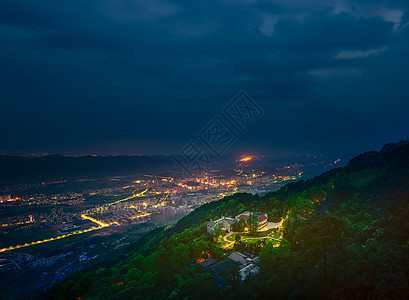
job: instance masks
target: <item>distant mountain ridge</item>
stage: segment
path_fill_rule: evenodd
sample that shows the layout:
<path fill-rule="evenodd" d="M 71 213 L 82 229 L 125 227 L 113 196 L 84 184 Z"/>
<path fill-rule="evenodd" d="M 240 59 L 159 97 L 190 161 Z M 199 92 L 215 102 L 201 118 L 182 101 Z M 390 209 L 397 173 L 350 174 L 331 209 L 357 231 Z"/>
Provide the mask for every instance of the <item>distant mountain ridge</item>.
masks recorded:
<path fill-rule="evenodd" d="M 391 143 L 384 145 L 380 151 L 372 151 L 363 153 L 352 159 L 350 161 L 347 167 L 350 169 L 355 169 L 364 167 L 372 165 L 374 166 L 383 160 L 393 161 L 396 162 L 403 155 L 409 155 L 409 146 L 408 148 L 409 142 L 407 141 L 401 141 L 398 143 Z M 409 162 L 402 160 L 403 164 L 393 165 L 396 167 L 401 167 L 409 165 Z"/>
<path fill-rule="evenodd" d="M 123 176 L 134 175 L 137 173 L 145 173 L 149 174 L 166 172 L 171 173 L 176 176 L 183 176 L 184 168 L 178 164 L 176 158 L 180 161 L 186 160 L 182 155 L 145 155 L 127 156 L 123 155 L 113 156 L 96 156 L 92 155 L 84 156 L 64 156 L 60 155 L 28 156 L 0 155 L 0 187 L 9 186 L 17 184 L 27 184 L 44 182 L 85 178 L 98 178 L 116 176 Z M 307 155 L 303 156 L 289 156 L 266 157 L 262 156 L 262 162 L 258 158 L 246 163 L 247 167 L 262 165 L 268 168 L 282 168 L 284 163 L 307 165 L 312 163 L 315 158 Z M 208 167 L 212 170 L 224 170 L 228 169 L 233 170 L 237 163 L 237 156 L 229 154 L 219 157 L 209 155 L 209 163 Z M 321 173 L 327 165 L 320 165 L 304 169 L 306 176 L 311 177 Z M 352 155 L 346 155 L 345 159 L 341 156 L 327 158 L 328 164 L 341 157 L 344 162 Z M 323 159 L 320 155 L 316 160 Z"/>
<path fill-rule="evenodd" d="M 176 163 L 173 156 L 164 156 L 160 155 L 146 156 L 69 156 L 52 155 L 31 158 L 16 156 L 0 155 L 0 186 L 17 184 L 32 183 L 64 179 L 88 177 L 99 177 L 121 175 L 130 175 L 147 170 L 154 171 L 160 169 L 175 169 Z"/>

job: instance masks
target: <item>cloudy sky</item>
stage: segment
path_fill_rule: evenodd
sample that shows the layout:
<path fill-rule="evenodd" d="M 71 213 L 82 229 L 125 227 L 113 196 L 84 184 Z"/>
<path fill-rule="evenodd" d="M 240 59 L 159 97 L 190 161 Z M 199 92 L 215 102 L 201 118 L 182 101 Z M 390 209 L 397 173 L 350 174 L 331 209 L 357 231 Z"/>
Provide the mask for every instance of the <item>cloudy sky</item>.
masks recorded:
<path fill-rule="evenodd" d="M 164 0 L 86 0 L 55 1 L 1 0 L 0 5 L 0 108 L 2 124 L 0 128 L 0 152 L 18 153 L 27 152 L 46 152 L 66 154 L 93 153 L 102 154 L 175 153 L 196 136 L 242 90 L 251 96 L 264 111 L 263 117 L 249 124 L 247 130 L 232 147 L 236 152 L 253 152 L 270 154 L 318 152 L 322 153 L 355 152 L 375 149 L 409 132 L 409 2 L 405 0 L 356 0 L 287 0 L 283 1 L 237 0 L 178 1 Z"/>

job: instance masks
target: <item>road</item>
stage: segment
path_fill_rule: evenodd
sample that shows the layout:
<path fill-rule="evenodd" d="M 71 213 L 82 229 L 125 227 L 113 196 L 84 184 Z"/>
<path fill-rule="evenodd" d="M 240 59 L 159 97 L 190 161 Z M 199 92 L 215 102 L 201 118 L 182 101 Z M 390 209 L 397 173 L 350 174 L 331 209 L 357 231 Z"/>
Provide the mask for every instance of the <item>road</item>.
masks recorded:
<path fill-rule="evenodd" d="M 76 234 L 80 234 L 100 229 L 105 227 L 107 226 L 98 226 L 100 227 L 96 227 L 83 230 L 67 234 L 43 240 L 33 242 L 24 244 L 22 245 L 11 246 L 7 248 L 4 248 L 0 249 L 0 253 L 8 251 L 22 248 L 38 244 L 40 244 L 57 240 L 71 236 Z"/>
<path fill-rule="evenodd" d="M 116 201 L 109 204 L 109 206 L 111 206 L 118 203 L 129 200 L 134 198 L 143 196 L 147 191 L 148 191 L 149 187 L 148 188 L 141 192 L 137 194 L 133 194 L 132 196 Z"/>
<path fill-rule="evenodd" d="M 92 231 L 97 230 L 113 225 L 115 222 L 111 224 L 106 223 L 102 222 L 84 214 L 80 215 L 84 219 L 90 220 L 98 225 L 98 227 L 95 227 L 63 235 L 43 240 L 37 241 L 32 242 L 20 245 L 12 246 L 5 248 L 0 249 L 0 253 L 13 250 L 22 248 L 34 245 L 40 244 L 57 240 L 68 237 L 73 235 L 80 234 Z M 147 190 L 142 191 L 142 192 L 127 198 L 119 200 L 109 204 L 110 205 L 111 205 L 124 201 L 137 197 L 139 197 L 145 193 L 149 188 L 145 189 Z"/>

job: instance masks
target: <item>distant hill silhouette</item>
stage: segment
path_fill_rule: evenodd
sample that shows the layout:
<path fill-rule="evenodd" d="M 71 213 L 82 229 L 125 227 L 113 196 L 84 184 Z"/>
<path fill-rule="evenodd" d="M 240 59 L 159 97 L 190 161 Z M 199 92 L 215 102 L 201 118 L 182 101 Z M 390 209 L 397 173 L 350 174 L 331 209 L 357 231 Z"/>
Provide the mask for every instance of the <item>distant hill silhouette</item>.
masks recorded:
<path fill-rule="evenodd" d="M 16 156 L 0 155 L 0 186 L 16 184 L 33 183 L 73 178 L 94 177 L 114 176 L 119 175 L 123 176 L 135 174 L 135 172 L 175 169 L 176 165 L 174 158 L 171 156 L 163 156 L 159 155 L 151 156 L 82 156 L 78 157 L 53 155 L 31 158 Z"/>

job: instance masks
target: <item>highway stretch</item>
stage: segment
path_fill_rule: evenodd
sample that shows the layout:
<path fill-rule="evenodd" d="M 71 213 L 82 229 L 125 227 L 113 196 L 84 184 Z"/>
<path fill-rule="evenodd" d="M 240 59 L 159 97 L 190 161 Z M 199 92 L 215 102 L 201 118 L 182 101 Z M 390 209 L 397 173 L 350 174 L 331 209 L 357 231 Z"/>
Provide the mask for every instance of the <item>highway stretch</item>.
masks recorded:
<path fill-rule="evenodd" d="M 86 219 L 98 225 L 98 227 L 93 227 L 86 229 L 66 234 L 46 239 L 23 244 L 19 245 L 12 246 L 0 249 L 0 253 L 13 250 L 31 246 L 41 244 L 58 240 L 69 237 L 75 235 L 81 234 L 97 230 L 108 227 L 115 224 L 117 225 L 119 224 L 115 222 L 111 223 L 105 223 L 96 219 L 86 215 L 87 214 L 81 214 L 82 219 Z M 115 202 L 110 204 L 110 205 L 124 201 L 128 200 L 135 197 L 139 197 L 145 193 L 149 189 L 147 189 L 142 192 L 138 194 Z M 151 214 L 146 213 L 137 217 L 144 217 Z"/>

